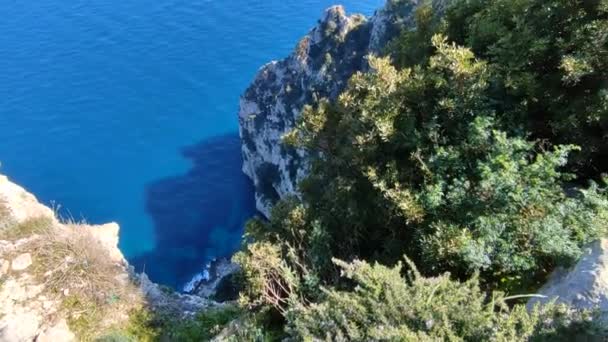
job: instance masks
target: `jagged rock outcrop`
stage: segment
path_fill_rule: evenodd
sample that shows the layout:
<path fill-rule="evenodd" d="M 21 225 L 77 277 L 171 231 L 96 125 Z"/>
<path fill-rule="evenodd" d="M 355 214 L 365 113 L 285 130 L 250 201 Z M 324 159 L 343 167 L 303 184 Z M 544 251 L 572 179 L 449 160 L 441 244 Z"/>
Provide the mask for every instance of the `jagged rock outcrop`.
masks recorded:
<path fill-rule="evenodd" d="M 270 209 L 277 200 L 291 194 L 296 194 L 297 184 L 307 173 L 308 163 L 305 151 L 287 147 L 281 143 L 282 136 L 293 128 L 304 106 L 322 98 L 334 98 L 343 90 L 349 79 L 355 72 L 367 69 L 366 56 L 370 54 L 380 54 L 387 42 L 405 27 L 413 27 L 413 10 L 418 4 L 419 0 L 399 1 L 389 0 L 385 6 L 368 19 L 359 14 L 347 15 L 342 5 L 328 8 L 319 23 L 297 45 L 293 53 L 282 61 L 272 61 L 261 68 L 251 85 L 241 97 L 239 114 L 240 134 L 242 140 L 243 170 L 253 181 L 256 189 L 256 202 L 258 210 L 266 216 L 270 214 Z"/>
<path fill-rule="evenodd" d="M 0 175 L 0 341 L 7 342 L 38 341 L 70 341 L 79 338 L 78 331 L 73 331 L 72 323 L 83 328 L 84 332 L 94 334 L 93 328 L 112 329 L 128 321 L 131 310 L 144 307 L 150 310 L 172 315 L 172 317 L 189 316 L 206 308 L 222 305 L 198 296 L 186 295 L 170 291 L 150 281 L 145 274 L 135 274 L 118 248 L 119 226 L 115 223 L 98 226 L 69 222 L 61 222 L 52 210 L 38 202 L 32 194 Z M 86 311 L 93 305 L 93 311 L 105 313 L 97 317 L 87 317 L 92 314 Z"/>
<path fill-rule="evenodd" d="M 184 286 L 184 292 L 206 298 L 215 298 L 219 291 L 223 291 L 222 284 L 239 271 L 239 266 L 231 261 L 229 258 L 218 258 L 220 259 L 215 259 L 205 266 L 205 270 L 198 276 L 192 279 L 192 281 Z"/>
<path fill-rule="evenodd" d="M 591 244 L 586 248 L 582 257 L 574 267 L 569 270 L 559 269 L 553 272 L 548 281 L 538 293 L 545 298 L 534 298 L 528 302 L 529 309 L 536 303 L 545 303 L 555 299 L 558 303 L 563 303 L 579 309 L 599 309 L 603 320 L 608 321 L 608 239 L 602 239 Z"/>

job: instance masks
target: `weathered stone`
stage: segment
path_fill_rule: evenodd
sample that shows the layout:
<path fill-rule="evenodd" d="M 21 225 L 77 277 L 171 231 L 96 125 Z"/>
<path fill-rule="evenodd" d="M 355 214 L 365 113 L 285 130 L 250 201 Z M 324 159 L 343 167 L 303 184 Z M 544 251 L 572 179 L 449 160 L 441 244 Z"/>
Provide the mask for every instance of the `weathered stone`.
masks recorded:
<path fill-rule="evenodd" d="M 48 301 L 46 300 L 42 302 L 42 305 L 43 309 L 48 310 L 52 308 L 53 307 L 53 303 L 52 301 Z"/>
<path fill-rule="evenodd" d="M 220 259 L 215 259 L 207 265 L 204 271 L 205 276 L 194 278 L 189 284 L 184 287 L 184 291 L 188 293 L 197 295 L 206 298 L 210 298 L 215 295 L 222 280 L 238 271 L 239 269 L 238 265 L 232 262 L 227 258 L 218 258 Z"/>
<path fill-rule="evenodd" d="M 547 283 L 543 286 L 539 292 L 540 295 L 546 296 L 546 298 L 534 298 L 528 302 L 529 309 L 536 303 L 545 303 L 555 298 L 558 303 L 564 303 L 580 309 L 591 309 L 598 308 L 601 312 L 604 320 L 608 318 L 608 239 L 602 239 L 591 244 L 586 248 L 584 254 L 578 263 L 570 270 L 559 269 L 554 272 Z"/>
<path fill-rule="evenodd" d="M 128 286 L 130 282 L 130 278 L 129 276 L 126 272 L 117 275 L 114 277 L 117 283 L 121 286 Z"/>
<path fill-rule="evenodd" d="M 64 299 L 74 293 L 74 289 L 87 284 L 60 284 L 59 298 L 50 298 L 45 291 L 45 284 L 39 278 L 48 278 L 60 270 L 56 268 L 47 270 L 42 277 L 35 276 L 27 271 L 37 258 L 37 254 L 31 250 L 31 243 L 43 238 L 40 234 L 15 241 L 0 241 L 0 272 L 3 277 L 0 289 L 0 341 L 70 341 L 76 339 L 65 323 L 66 313 L 59 309 Z M 99 226 L 94 226 L 83 224 L 63 224 L 52 220 L 53 238 L 68 241 L 84 241 L 88 244 L 99 244 L 99 246 L 86 245 L 90 247 L 100 247 L 99 252 L 115 266 L 111 274 L 117 285 L 128 291 L 126 296 L 121 298 L 121 303 L 140 304 L 145 299 L 154 310 L 161 309 L 177 317 L 193 314 L 204 309 L 218 304 L 200 297 L 164 291 L 157 285 L 151 282 L 144 274 L 141 278 L 141 291 L 137 291 L 131 284 L 132 278 L 136 278 L 133 268 L 128 265 L 118 247 L 119 226 L 115 223 Z M 51 210 L 36 202 L 34 197 L 20 187 L 8 182 L 7 178 L 0 175 L 0 200 L 21 220 L 40 217 L 41 213 L 53 214 Z M 129 311 L 117 311 L 103 318 L 102 325 L 128 321 Z M 80 262 L 78 253 L 61 259 L 60 263 L 69 266 Z M 82 236 L 76 234 L 88 234 Z"/>
<path fill-rule="evenodd" d="M 30 253 L 25 253 L 21 254 L 12 261 L 12 270 L 15 271 L 22 271 L 28 268 L 32 263 L 32 258 Z"/>
<path fill-rule="evenodd" d="M 0 341 L 7 342 L 26 342 L 33 341 L 37 334 L 40 325 L 41 317 L 31 312 L 23 312 L 4 316 L 0 321 Z"/>
<path fill-rule="evenodd" d="M 70 330 L 65 320 L 62 319 L 55 325 L 48 329 L 43 332 L 37 337 L 36 342 L 69 342 L 75 340 L 75 336 Z"/>
<path fill-rule="evenodd" d="M 178 293 L 166 293 L 156 284 L 150 281 L 148 276 L 144 273 L 138 275 L 140 285 L 140 289 L 149 303 L 151 303 L 154 308 L 162 310 L 166 312 L 171 312 L 176 315 L 185 316 L 195 313 L 207 308 L 218 306 L 219 304 L 213 301 L 198 296 Z"/>
<path fill-rule="evenodd" d="M 317 27 L 301 40 L 292 55 L 282 61 L 268 63 L 259 71 L 253 83 L 241 97 L 239 114 L 240 134 L 243 141 L 242 150 L 244 159 L 243 170 L 253 181 L 256 189 L 256 206 L 264 215 L 268 216 L 272 205 L 279 199 L 289 194 L 295 193 L 297 184 L 305 175 L 307 170 L 305 151 L 285 148 L 281 143 L 282 136 L 293 128 L 304 105 L 310 102 L 314 96 L 325 97 L 335 96 L 344 86 L 345 78 L 364 66 L 364 56 L 369 38 L 369 27 L 366 20 L 360 16 L 347 16 L 342 6 L 334 6 L 327 10 Z M 340 63 L 333 63 L 329 60 L 336 60 Z M 361 34 L 352 34 L 359 30 Z"/>
<path fill-rule="evenodd" d="M 44 285 L 40 284 L 38 285 L 29 285 L 25 287 L 26 295 L 28 299 L 30 299 L 35 297 L 39 295 L 43 290 L 44 289 Z"/>
<path fill-rule="evenodd" d="M 0 255 L 5 255 L 11 253 L 13 250 L 14 252 L 15 247 L 12 242 L 4 240 L 0 240 Z"/>
<path fill-rule="evenodd" d="M 6 260 L 2 259 L 0 259 L 0 276 L 7 274 L 10 267 L 10 263 Z"/>
<path fill-rule="evenodd" d="M 27 298 L 27 294 L 24 286 L 14 278 L 10 278 L 5 281 L 0 291 L 0 313 L 14 302 L 18 302 L 23 301 Z"/>
<path fill-rule="evenodd" d="M 112 260 L 118 263 L 122 263 L 125 262 L 124 256 L 121 252 L 118 247 L 119 239 L 119 232 L 120 228 L 117 223 L 110 223 L 98 226 L 92 226 L 86 227 L 90 232 L 102 245 L 106 249 L 107 249 Z"/>

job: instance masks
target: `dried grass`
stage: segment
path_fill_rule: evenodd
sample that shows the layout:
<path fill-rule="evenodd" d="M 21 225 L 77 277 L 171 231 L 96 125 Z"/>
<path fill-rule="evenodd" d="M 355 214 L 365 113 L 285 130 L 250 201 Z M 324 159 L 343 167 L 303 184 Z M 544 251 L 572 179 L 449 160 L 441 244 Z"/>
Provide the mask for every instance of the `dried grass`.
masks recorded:
<path fill-rule="evenodd" d="M 73 223 L 59 226 L 52 226 L 40 233 L 40 238 L 31 242 L 29 247 L 34 259 L 33 269 L 36 276 L 45 286 L 46 292 L 62 301 L 62 311 L 68 316 L 68 323 L 81 340 L 90 340 L 124 320 L 124 313 L 141 306 L 143 299 L 137 287 L 130 282 L 126 284 L 117 278 L 125 273 L 123 265 L 117 263 L 111 258 L 108 250 L 91 232 L 89 227 Z"/>
<path fill-rule="evenodd" d="M 48 230 L 53 224 L 52 219 L 47 217 L 40 217 L 30 218 L 20 223 L 13 221 L 8 217 L 3 220 L 0 217 L 0 240 L 8 240 L 13 241 L 34 236 L 35 235 L 40 234 Z"/>
<path fill-rule="evenodd" d="M 96 227 L 87 225 L 85 221 L 77 222 L 72 218 L 61 219 L 61 223 L 49 217 L 32 218 L 20 223 L 14 220 L 6 203 L 0 197 L 0 240 L 16 241 L 22 239 L 17 250 L 10 252 L 2 258 L 12 258 L 21 253 L 30 253 L 34 262 L 27 270 L 40 284 L 44 285 L 43 296 L 58 302 L 57 314 L 66 318 L 71 329 L 77 336 L 79 341 L 91 341 L 112 331 L 124 329 L 129 323 L 128 313 L 140 310 L 145 307 L 145 300 L 139 288 L 129 279 L 124 265 L 111 257 L 109 249 L 92 233 Z M 54 207 L 55 217 L 59 217 L 59 207 Z"/>

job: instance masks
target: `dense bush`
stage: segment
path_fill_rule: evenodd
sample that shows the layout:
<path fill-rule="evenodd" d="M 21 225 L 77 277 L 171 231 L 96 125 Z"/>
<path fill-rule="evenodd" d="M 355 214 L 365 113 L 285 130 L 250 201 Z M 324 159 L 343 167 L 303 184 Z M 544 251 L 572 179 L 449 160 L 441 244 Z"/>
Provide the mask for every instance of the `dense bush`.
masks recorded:
<path fill-rule="evenodd" d="M 309 177 L 300 184 L 301 197 L 281 200 L 268 221 L 254 220 L 247 225 L 247 248 L 235 258 L 243 267 L 245 285 L 240 302 L 250 309 L 271 308 L 282 317 L 292 335 L 304 339 L 313 337 L 332 340 L 458 339 L 471 340 L 512 340 L 565 335 L 561 328 L 578 329 L 553 318 L 554 325 L 547 325 L 549 315 L 558 315 L 567 309 L 551 306 L 528 314 L 523 307 L 506 307 L 499 291 L 531 294 L 557 265 L 569 265 L 578 259 L 583 245 L 607 234 L 608 203 L 601 175 L 606 169 L 606 139 L 608 36 L 608 1 L 542 0 L 455 0 L 448 6 L 419 5 L 416 15 L 417 29 L 404 32 L 387 46 L 387 57 L 369 57 L 369 71 L 355 74 L 336 101 L 323 100 L 304 109 L 297 127 L 283 138 L 286 143 L 307 149 L 313 157 Z M 404 254 L 410 256 L 423 274 L 405 281 L 398 269 L 367 263 L 397 264 Z M 366 260 L 337 267 L 332 261 L 334 257 L 344 260 Z M 345 270 L 348 279 L 339 276 Z"/>
<path fill-rule="evenodd" d="M 444 33 L 449 40 L 471 48 L 477 56 L 486 60 L 494 75 L 491 79 L 491 88 L 487 93 L 493 100 L 493 107 L 501 113 L 503 121 L 514 129 L 524 128 L 532 133 L 534 137 L 556 143 L 576 144 L 586 148 L 574 157 L 570 167 L 581 175 L 596 176 L 606 171 L 608 164 L 608 149 L 606 143 L 608 127 L 608 2 L 604 0 L 575 1 L 571 0 L 455 0 L 441 19 L 434 15 L 430 2 L 418 9 L 418 30 L 406 32 L 391 44 L 392 55 L 399 66 L 409 66 L 428 61 L 428 57 L 433 50 L 428 38 L 435 33 Z"/>
<path fill-rule="evenodd" d="M 505 297 L 500 293 L 493 293 L 487 297 L 480 289 L 476 277 L 464 283 L 452 281 L 447 274 L 434 278 L 423 278 L 413 266 L 406 279 L 402 278 L 400 265 L 393 268 L 356 261 L 350 264 L 337 261 L 346 277 L 353 280 L 356 285 L 354 291 L 324 290 L 327 298 L 320 303 L 308 306 L 298 305 L 288 316 L 288 330 L 291 335 L 305 341 L 313 339 L 331 341 L 526 341 L 530 339 L 549 339 L 555 341 L 557 337 L 567 337 L 556 335 L 557 329 L 575 331 L 575 337 L 589 337 L 602 333 L 589 313 L 570 316 L 568 308 L 551 304 L 542 308 L 537 306 L 529 312 L 521 304 L 510 308 Z M 569 317 L 567 323 L 563 317 Z"/>

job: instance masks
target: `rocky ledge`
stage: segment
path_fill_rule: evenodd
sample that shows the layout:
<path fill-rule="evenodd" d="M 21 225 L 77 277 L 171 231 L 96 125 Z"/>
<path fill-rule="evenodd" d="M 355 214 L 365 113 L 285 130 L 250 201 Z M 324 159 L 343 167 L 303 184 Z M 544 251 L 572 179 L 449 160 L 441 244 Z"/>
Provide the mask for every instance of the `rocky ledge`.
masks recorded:
<path fill-rule="evenodd" d="M 33 195 L 0 175 L 0 341 L 12 342 L 31 341 L 68 341 L 88 338 L 124 326 L 133 310 L 144 308 L 149 311 L 167 313 L 175 317 L 191 315 L 206 308 L 223 305 L 200 297 L 176 293 L 151 282 L 145 274 L 135 274 L 118 248 L 119 226 L 115 223 L 97 226 L 59 220 L 51 209 L 39 203 Z"/>
<path fill-rule="evenodd" d="M 327 9 L 316 27 L 300 40 L 292 54 L 283 60 L 270 62 L 262 67 L 250 86 L 241 97 L 239 114 L 240 134 L 242 140 L 243 170 L 253 181 L 256 189 L 256 202 L 258 210 L 266 216 L 270 214 L 270 209 L 277 200 L 292 194 L 297 194 L 297 185 L 307 172 L 308 163 L 305 151 L 287 147 L 281 143 L 283 135 L 293 129 L 304 106 L 322 98 L 335 98 L 344 88 L 352 74 L 367 67 L 366 56 L 370 54 L 380 54 L 387 42 L 405 27 L 413 27 L 413 10 L 419 1 L 390 1 L 370 18 L 357 14 L 348 16 L 343 6 L 335 6 Z"/>

